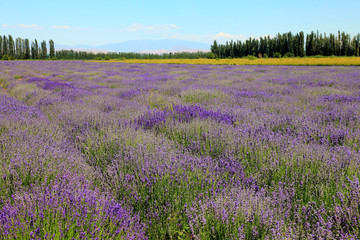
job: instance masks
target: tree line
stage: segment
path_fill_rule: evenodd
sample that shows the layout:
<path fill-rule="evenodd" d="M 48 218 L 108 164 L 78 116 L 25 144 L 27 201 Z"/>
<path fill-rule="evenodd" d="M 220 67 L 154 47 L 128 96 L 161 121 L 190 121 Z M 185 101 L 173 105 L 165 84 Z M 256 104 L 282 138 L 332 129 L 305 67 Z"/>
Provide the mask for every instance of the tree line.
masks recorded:
<path fill-rule="evenodd" d="M 54 40 L 49 40 L 48 43 L 44 40 L 39 43 L 36 39 L 32 42 L 27 39 L 18 38 L 14 39 L 11 35 L 0 36 L 0 59 L 6 60 L 25 59 L 30 59 L 34 60 L 41 59 L 80 60 L 98 60 L 121 59 L 177 59 L 182 58 L 186 59 L 207 58 L 238 58 L 250 56 L 255 57 L 298 57 L 322 55 L 323 56 L 359 56 L 360 52 L 360 33 L 353 37 L 346 33 L 338 31 L 337 34 L 316 33 L 312 31 L 309 35 L 302 32 L 294 34 L 290 32 L 281 34 L 279 32 L 275 37 L 268 36 L 257 38 L 250 38 L 244 41 L 228 41 L 224 44 L 218 44 L 216 40 L 211 46 L 211 53 L 203 52 L 183 52 L 158 54 L 152 53 L 120 52 L 96 53 L 83 51 L 63 50 L 55 51 Z"/>
<path fill-rule="evenodd" d="M 187 59 L 206 58 L 208 53 L 206 52 L 185 52 L 165 53 L 161 54 L 149 53 L 123 52 L 96 53 L 83 51 L 65 50 L 60 50 L 55 52 L 56 59 L 67 60 L 99 60 L 122 59 L 172 59 L 170 58 L 179 59 Z"/>
<path fill-rule="evenodd" d="M 207 57 L 207 52 L 196 52 L 192 53 L 188 52 L 166 53 L 162 54 L 127 52 L 119 52 L 97 53 L 83 51 L 63 50 L 55 51 L 54 40 L 49 40 L 48 43 L 44 40 L 39 43 L 36 39 L 33 41 L 28 41 L 30 39 L 14 38 L 10 35 L 0 36 L 0 60 L 44 60 L 49 59 L 56 60 L 54 59 L 65 60 L 99 60 L 122 59 L 159 59 L 182 58 L 186 59 L 205 58 Z"/>
<path fill-rule="evenodd" d="M 251 38 L 251 37 L 243 42 L 239 40 L 237 41 L 228 41 L 224 44 L 218 44 L 216 40 L 214 42 L 211 46 L 212 57 L 219 58 L 239 58 L 248 56 L 263 57 L 298 57 L 322 55 L 323 56 L 359 56 L 360 50 L 360 33 L 352 38 L 348 33 L 338 31 L 338 34 L 324 34 L 312 31 L 310 34 L 306 34 L 306 38 L 303 32 L 301 32 L 294 34 L 290 32 L 281 34 L 279 33 L 273 37 L 269 36 L 257 38 Z"/>
<path fill-rule="evenodd" d="M 30 42 L 26 37 L 26 39 L 18 38 L 14 39 L 11 35 L 6 36 L 6 35 L 0 36 L 0 59 L 5 60 L 13 60 L 17 59 L 22 60 L 31 59 L 35 60 L 36 59 L 51 59 L 55 57 L 55 49 L 53 40 L 49 40 L 49 51 L 48 53 L 47 43 L 45 40 L 39 43 L 36 39 Z"/>

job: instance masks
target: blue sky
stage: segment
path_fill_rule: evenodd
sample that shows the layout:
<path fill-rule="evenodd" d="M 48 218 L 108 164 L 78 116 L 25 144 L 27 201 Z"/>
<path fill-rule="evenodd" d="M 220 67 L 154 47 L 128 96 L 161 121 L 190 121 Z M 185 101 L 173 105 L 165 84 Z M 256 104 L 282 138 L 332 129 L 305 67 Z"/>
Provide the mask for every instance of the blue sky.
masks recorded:
<path fill-rule="evenodd" d="M 0 35 L 6 35 L 10 34 L 15 37 L 43 40 L 53 39 L 56 43 L 70 45 L 81 44 L 98 45 L 110 43 L 117 43 L 128 40 L 156 39 L 167 39 L 171 38 L 210 43 L 215 39 L 221 42 L 232 39 L 238 39 L 243 40 L 249 37 L 256 37 L 292 31 L 294 33 L 301 31 L 307 33 L 313 30 L 328 33 L 335 33 L 339 30 L 345 31 L 353 36 L 360 32 L 360 0 L 305 0 L 301 1 L 283 0 L 256 0 L 248 1 L 236 0 L 208 1 L 202 0 L 105 0 L 100 1 L 78 0 L 45 1 L 41 0 L 0 0 Z"/>

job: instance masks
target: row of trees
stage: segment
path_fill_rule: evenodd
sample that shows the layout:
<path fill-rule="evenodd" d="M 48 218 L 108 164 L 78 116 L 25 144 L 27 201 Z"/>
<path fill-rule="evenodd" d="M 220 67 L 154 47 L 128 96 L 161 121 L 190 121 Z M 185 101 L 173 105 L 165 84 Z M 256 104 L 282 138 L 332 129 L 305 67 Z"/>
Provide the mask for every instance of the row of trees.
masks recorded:
<path fill-rule="evenodd" d="M 260 37 L 260 39 L 250 38 L 244 41 L 234 41 L 226 42 L 226 44 L 218 44 L 216 40 L 214 42 L 211 46 L 211 51 L 216 58 L 238 58 L 247 56 L 266 57 L 280 57 L 284 56 L 291 57 L 299 57 L 320 55 L 327 56 L 359 56 L 360 34 L 352 38 L 350 35 L 339 31 L 338 34 L 334 34 L 326 35 L 326 33 L 322 34 L 317 31 L 306 35 L 306 39 L 303 32 L 293 34 L 290 32 L 281 34 L 279 33 L 273 37 L 268 36 L 264 37 Z"/>
<path fill-rule="evenodd" d="M 56 59 L 68 60 L 72 59 L 85 60 L 98 60 L 102 59 L 106 60 L 111 59 L 168 59 L 175 58 L 177 59 L 182 58 L 187 59 L 206 58 L 208 53 L 204 52 L 198 52 L 194 53 L 186 52 L 168 53 L 160 54 L 147 53 L 125 52 L 118 52 L 100 53 L 96 53 L 81 51 L 65 50 L 61 50 L 55 52 Z"/>
<path fill-rule="evenodd" d="M 27 39 L 18 38 L 14 39 L 11 35 L 5 36 L 0 36 L 0 59 L 6 60 L 25 59 L 44 59 L 51 58 L 55 57 L 55 49 L 53 40 L 49 40 L 49 55 L 46 41 L 43 41 L 39 44 L 37 40 L 31 41 L 31 42 Z"/>
<path fill-rule="evenodd" d="M 156 54 L 128 52 L 95 53 L 82 51 L 65 50 L 55 51 L 54 40 L 49 40 L 48 45 L 46 41 L 38 42 L 36 39 L 31 42 L 27 39 L 18 38 L 14 39 L 11 35 L 5 36 L 0 36 L 0 59 L 72 59 L 85 60 L 108 59 L 162 59 L 181 58 L 190 59 L 211 57 L 222 58 L 238 58 L 247 56 L 266 57 L 299 57 L 320 55 L 327 56 L 359 56 L 360 52 L 360 33 L 351 39 L 351 35 L 339 31 L 338 34 L 322 34 L 317 31 L 306 35 L 302 32 L 295 34 L 290 32 L 281 34 L 279 33 L 273 37 L 267 36 L 258 38 L 250 38 L 243 42 L 239 40 L 235 41 L 226 42 L 226 44 L 218 44 L 216 40 L 211 46 L 211 54 L 204 52 L 188 53 L 190 52 Z M 49 52 L 47 47 L 49 46 Z"/>

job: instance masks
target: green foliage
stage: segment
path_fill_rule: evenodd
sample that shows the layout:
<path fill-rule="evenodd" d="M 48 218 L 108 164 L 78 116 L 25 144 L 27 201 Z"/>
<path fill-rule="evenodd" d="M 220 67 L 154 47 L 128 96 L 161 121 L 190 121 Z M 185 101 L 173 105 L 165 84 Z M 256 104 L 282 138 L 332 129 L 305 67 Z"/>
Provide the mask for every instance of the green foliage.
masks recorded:
<path fill-rule="evenodd" d="M 39 48 L 37 40 L 35 38 L 35 41 L 31 43 L 31 57 L 33 60 L 38 59 L 39 59 Z"/>
<path fill-rule="evenodd" d="M 6 90 L 7 89 L 9 84 L 8 84 L 7 80 L 6 82 L 3 78 L 0 78 L 0 87 L 1 87 Z"/>
<path fill-rule="evenodd" d="M 279 52 L 275 52 L 273 57 L 276 58 L 281 58 L 282 56 Z"/>
<path fill-rule="evenodd" d="M 37 41 L 31 42 L 31 48 L 30 43 L 28 39 L 24 39 L 18 38 L 14 39 L 10 34 L 8 37 L 4 35 L 5 36 L 0 36 L 0 59 L 3 60 L 32 59 L 47 59 L 47 51 L 46 42 L 42 40 L 40 48 L 39 47 Z M 50 54 L 54 52 L 54 44 L 51 39 L 50 46 Z"/>
<path fill-rule="evenodd" d="M 181 127 L 181 123 L 178 127 L 172 126 L 163 126 L 157 130 L 176 143 L 179 149 L 185 152 L 189 152 L 195 155 L 202 156 L 209 156 L 216 159 L 223 156 L 224 152 L 227 147 L 227 143 L 219 133 L 215 134 L 210 134 L 209 131 L 210 131 L 209 127 L 205 127 L 202 123 L 194 123 L 185 129 Z"/>
<path fill-rule="evenodd" d="M 314 58 L 324 58 L 324 56 L 322 55 L 315 55 L 310 57 Z"/>
<path fill-rule="evenodd" d="M 47 57 L 47 50 L 46 41 L 42 41 L 41 43 L 40 56 L 41 59 L 46 59 Z"/>
<path fill-rule="evenodd" d="M 150 93 L 147 97 L 147 101 L 150 108 L 164 109 L 168 107 L 172 107 L 171 102 L 170 104 L 166 97 L 158 92 L 159 91 L 153 90 L 155 91 L 150 91 Z"/>
<path fill-rule="evenodd" d="M 230 214 L 227 219 L 220 219 L 215 215 L 219 214 L 213 209 L 207 209 L 207 211 L 203 213 L 203 218 L 197 224 L 201 226 L 196 230 L 197 235 L 200 235 L 202 240 L 203 239 L 220 240 L 225 239 L 245 239 L 249 240 L 258 239 L 265 239 L 269 231 L 268 226 L 262 222 L 257 213 L 253 213 L 250 220 L 248 216 L 240 214 L 236 215 Z"/>
<path fill-rule="evenodd" d="M 3 55 L 2 57 L 2 61 L 3 60 L 7 61 L 10 60 L 8 55 Z"/>
<path fill-rule="evenodd" d="M 15 57 L 14 56 L 4 55 L 3 55 L 1 60 L 7 61 L 10 60 L 15 60 Z"/>
<path fill-rule="evenodd" d="M 207 54 L 207 58 L 210 59 L 214 59 L 215 57 L 214 53 L 210 52 Z"/>
<path fill-rule="evenodd" d="M 116 162 L 116 172 L 115 176 L 108 176 L 110 182 L 111 182 L 113 190 L 116 194 L 117 198 L 122 200 L 126 199 L 131 205 L 135 212 L 138 212 L 143 221 L 150 224 L 147 234 L 152 239 L 169 239 L 173 237 L 188 239 L 191 237 L 189 226 L 189 222 L 185 211 L 186 207 L 191 207 L 192 202 L 196 201 L 196 197 L 210 191 L 216 187 L 216 182 L 221 179 L 208 179 L 206 175 L 202 171 L 195 168 L 181 167 L 171 174 L 167 173 L 154 174 L 150 177 L 146 173 L 142 173 L 140 162 L 145 160 L 145 156 L 139 155 L 137 159 L 129 160 L 122 159 Z M 133 174 L 133 172 L 140 172 L 139 177 L 132 180 L 134 184 L 132 188 L 128 188 L 126 177 Z"/>
<path fill-rule="evenodd" d="M 360 40 L 360 34 L 352 38 L 350 35 L 339 31 L 337 36 L 333 34 L 328 35 L 317 32 L 316 33 L 312 32 L 306 35 L 306 42 L 304 33 L 300 32 L 296 34 L 290 32 L 281 34 L 279 33 L 274 37 L 267 36 L 265 37 L 260 37 L 260 39 L 250 38 L 243 42 L 230 40 L 224 44 L 218 44 L 215 40 L 211 48 L 211 52 L 218 58 L 239 58 L 250 55 L 255 56 L 265 56 L 277 58 L 280 55 L 274 55 L 278 52 L 281 56 L 288 57 L 304 57 L 306 48 L 306 55 L 309 56 L 319 55 L 328 56 L 334 55 L 339 56 L 359 56 L 360 50 L 359 44 Z"/>
<path fill-rule="evenodd" d="M 258 58 L 252 55 L 246 55 L 248 56 L 244 57 L 244 59 L 253 60 L 257 59 Z"/>
<path fill-rule="evenodd" d="M 25 49 L 24 55 L 24 59 L 30 59 L 30 49 L 29 40 L 27 39 L 25 39 L 24 44 L 25 46 L 22 48 Z"/>
<path fill-rule="evenodd" d="M 55 56 L 55 52 L 54 41 L 50 39 L 49 42 L 50 51 L 49 52 L 49 57 L 51 60 L 55 60 L 53 59 Z"/>
<path fill-rule="evenodd" d="M 292 52 L 288 52 L 283 56 L 286 58 L 288 58 L 295 57 L 295 56 Z"/>
<path fill-rule="evenodd" d="M 64 60 L 68 60 L 72 59 L 77 60 L 97 60 L 104 59 L 107 57 L 110 59 L 118 59 L 122 60 L 129 59 L 170 59 L 174 58 L 179 59 L 190 59 L 207 58 L 207 52 L 198 52 L 194 53 L 184 52 L 171 53 L 157 54 L 147 53 L 125 52 L 120 52 L 98 53 L 87 52 L 81 51 L 65 50 L 56 51 L 55 55 L 59 59 Z"/>
<path fill-rule="evenodd" d="M 220 91 L 212 91 L 196 90 L 192 90 L 190 91 L 185 91 L 181 93 L 181 100 L 182 98 L 184 102 L 194 104 L 204 103 L 208 103 L 216 99 L 220 99 L 222 100 L 226 99 L 226 94 Z"/>

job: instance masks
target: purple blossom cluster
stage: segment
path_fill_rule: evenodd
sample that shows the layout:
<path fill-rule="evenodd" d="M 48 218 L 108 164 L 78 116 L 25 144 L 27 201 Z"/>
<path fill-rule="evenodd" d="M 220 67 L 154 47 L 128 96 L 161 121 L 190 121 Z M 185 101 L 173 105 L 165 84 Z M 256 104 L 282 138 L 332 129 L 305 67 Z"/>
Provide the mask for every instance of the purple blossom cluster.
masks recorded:
<path fill-rule="evenodd" d="M 356 67 L 270 66 L 228 66 L 103 63 L 72 61 L 15 61 L 0 63 L 0 188 L 0 239 L 360 239 L 360 186 L 359 182 L 360 160 L 360 69 Z"/>
<path fill-rule="evenodd" d="M 360 102 L 360 95 L 356 96 L 337 95 L 331 95 L 329 96 L 324 96 L 322 99 L 322 100 L 332 102 L 332 101 L 339 102 L 349 103 L 354 102 Z"/>
<path fill-rule="evenodd" d="M 40 110 L 35 107 L 23 105 L 20 101 L 18 101 L 15 99 L 4 95 L 0 96 L 0 115 L 8 115 L 12 115 L 16 116 L 17 115 L 21 115 L 25 114 L 29 116 L 39 116 L 42 114 Z"/>
<path fill-rule="evenodd" d="M 39 86 L 46 90 L 62 89 L 67 88 L 72 88 L 72 86 L 70 84 L 62 82 L 54 81 L 53 81 L 48 78 L 47 78 L 32 77 L 28 79 L 27 82 L 34 82 L 38 84 L 38 86 Z"/>
<path fill-rule="evenodd" d="M 11 203 L 3 204 L 1 212 L 0 234 L 6 239 L 20 238 L 43 239 L 102 239 L 106 238 L 121 239 L 145 239 L 145 229 L 138 216 L 133 216 L 131 211 L 115 200 L 101 194 L 97 191 L 91 190 L 87 184 L 82 184 L 76 185 L 70 180 L 64 181 L 65 175 L 61 181 L 56 181 L 50 185 L 42 185 L 38 187 L 33 187 L 30 191 L 26 191 L 14 195 Z"/>
<path fill-rule="evenodd" d="M 192 105 L 188 106 L 182 105 L 175 105 L 170 107 L 163 110 L 150 110 L 136 119 L 135 124 L 144 128 L 145 129 L 150 129 L 158 125 L 167 121 L 167 119 L 172 120 L 178 122 L 189 122 L 193 119 L 197 118 L 202 119 L 211 119 L 216 121 L 216 122 L 228 124 L 234 124 L 236 117 L 230 114 L 223 113 L 219 110 L 215 111 L 205 109 L 199 105 Z"/>

